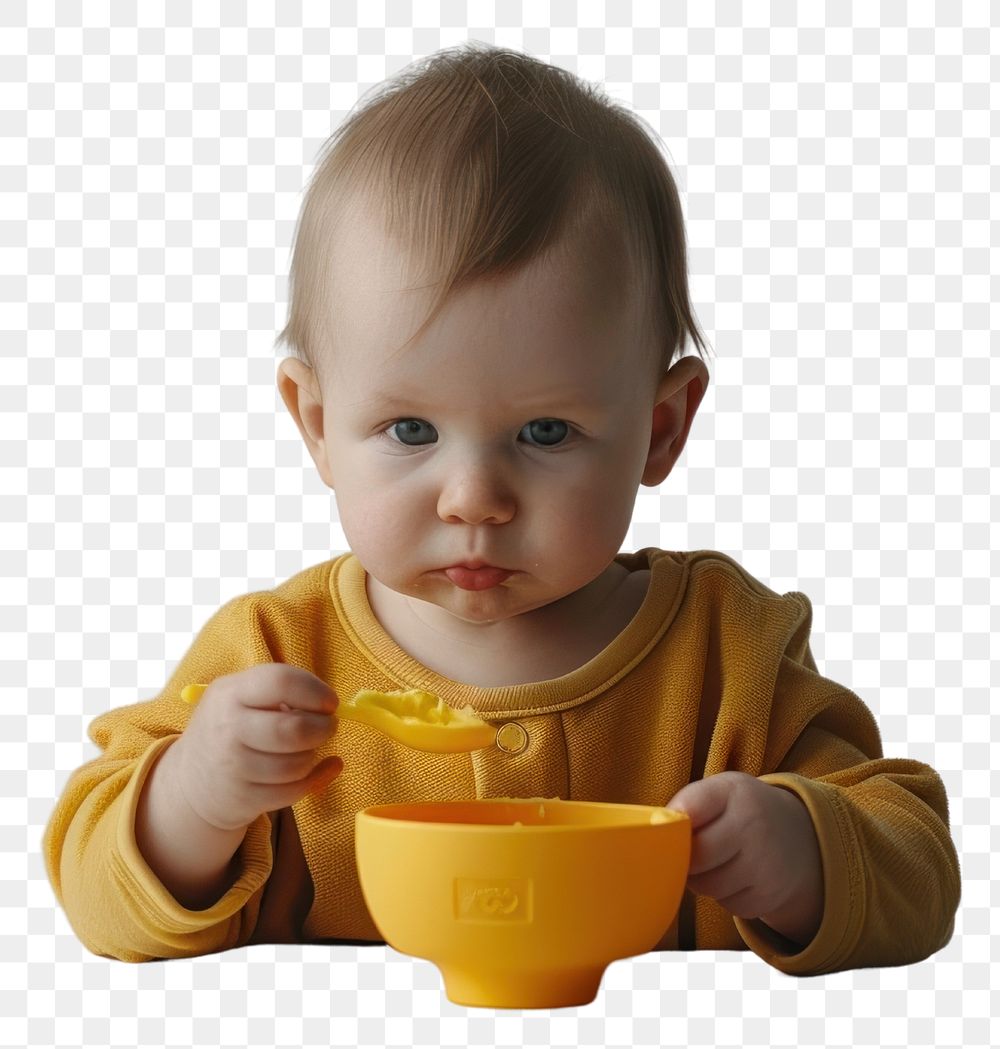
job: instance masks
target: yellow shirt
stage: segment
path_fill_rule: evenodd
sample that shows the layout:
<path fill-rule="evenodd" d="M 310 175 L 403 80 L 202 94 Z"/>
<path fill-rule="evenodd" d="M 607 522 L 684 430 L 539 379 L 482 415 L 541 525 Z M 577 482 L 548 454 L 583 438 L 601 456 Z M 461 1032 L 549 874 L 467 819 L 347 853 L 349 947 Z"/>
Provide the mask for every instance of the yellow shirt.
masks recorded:
<path fill-rule="evenodd" d="M 816 937 L 801 949 L 757 920 L 737 919 L 712 899 L 686 892 L 680 913 L 656 949 L 751 949 L 776 968 L 801 975 L 921 960 L 950 940 L 961 887 L 943 783 L 933 768 L 916 760 L 883 758 L 879 733 L 871 712 L 852 691 L 818 674 L 808 645 L 812 605 L 799 591 L 778 595 L 717 551 L 673 552 L 647 548 L 615 558 L 629 570 L 650 569 L 649 589 L 638 613 L 614 641 L 586 664 L 557 679 L 500 687 L 472 687 L 438 675 L 408 655 L 381 627 L 367 600 L 364 568 L 351 552 L 300 572 L 279 586 L 233 599 L 211 616 L 156 698 L 103 713 L 90 724 L 89 735 L 103 753 L 72 773 L 44 835 L 44 857 L 53 889 L 79 939 L 91 952 L 128 961 L 199 955 L 259 942 L 383 942 L 364 902 L 354 861 L 354 815 L 365 806 L 396 801 L 538 796 L 664 806 L 687 782 L 728 770 L 743 771 L 796 793 L 812 816 L 824 870 L 825 911 Z M 360 690 L 426 689 L 499 725 L 524 746 L 511 752 L 494 746 L 470 753 L 432 754 L 408 750 L 365 725 L 343 720 L 317 756 L 342 755 L 345 769 L 324 791 L 254 820 L 237 855 L 240 875 L 228 892 L 206 910 L 190 911 L 175 900 L 147 866 L 135 843 L 134 816 L 143 781 L 156 757 L 183 731 L 192 710 L 178 698 L 181 687 L 266 662 L 283 662 L 311 670 L 345 699 Z"/>

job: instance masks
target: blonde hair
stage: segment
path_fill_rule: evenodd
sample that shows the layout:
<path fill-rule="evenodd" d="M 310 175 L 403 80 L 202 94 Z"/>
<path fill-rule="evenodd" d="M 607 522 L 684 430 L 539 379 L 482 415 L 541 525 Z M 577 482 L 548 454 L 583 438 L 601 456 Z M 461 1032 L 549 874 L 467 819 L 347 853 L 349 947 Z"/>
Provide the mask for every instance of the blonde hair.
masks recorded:
<path fill-rule="evenodd" d="M 652 334 L 662 376 L 690 338 L 701 356 L 706 347 L 689 302 L 683 217 L 677 187 L 650 127 L 595 86 L 566 71 L 516 51 L 470 41 L 413 63 L 386 82 L 327 139 L 305 195 L 296 230 L 289 279 L 290 297 L 287 323 L 275 341 L 316 369 L 334 326 L 331 259 L 337 224 L 353 202 L 374 204 L 392 241 L 408 260 L 420 260 L 428 284 L 438 289 L 427 318 L 405 346 L 428 328 L 454 290 L 479 280 L 507 275 L 547 252 L 582 243 L 589 252 L 618 263 L 622 284 L 634 273 L 647 335 Z"/>

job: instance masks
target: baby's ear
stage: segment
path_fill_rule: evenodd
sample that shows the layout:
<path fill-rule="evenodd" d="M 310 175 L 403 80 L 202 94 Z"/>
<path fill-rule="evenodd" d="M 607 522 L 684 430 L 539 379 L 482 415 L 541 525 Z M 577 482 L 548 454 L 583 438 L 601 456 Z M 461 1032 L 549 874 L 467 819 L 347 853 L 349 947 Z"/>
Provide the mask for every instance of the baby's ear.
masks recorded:
<path fill-rule="evenodd" d="M 708 369 L 699 358 L 690 356 L 679 359 L 661 380 L 656 394 L 647 459 L 641 481 L 643 485 L 653 487 L 659 484 L 668 476 L 682 451 L 695 415 L 707 388 L 709 377 Z"/>
<path fill-rule="evenodd" d="M 280 394 L 302 436 L 324 482 L 328 487 L 333 488 L 332 479 L 326 452 L 321 388 L 315 370 L 297 358 L 289 357 L 282 360 L 279 366 L 276 380 Z"/>

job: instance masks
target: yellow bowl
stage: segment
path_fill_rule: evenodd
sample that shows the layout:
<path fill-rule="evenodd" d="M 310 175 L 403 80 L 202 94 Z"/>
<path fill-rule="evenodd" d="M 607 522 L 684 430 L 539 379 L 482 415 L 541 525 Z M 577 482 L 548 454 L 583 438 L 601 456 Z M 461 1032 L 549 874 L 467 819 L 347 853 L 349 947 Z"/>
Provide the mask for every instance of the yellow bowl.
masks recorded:
<path fill-rule="evenodd" d="M 456 1004 L 503 1008 L 547 1008 L 585 1004 L 595 998 L 608 963 L 651 950 L 675 919 L 689 868 L 691 832 L 688 815 L 662 807 L 538 798 L 503 798 L 462 801 L 388 804 L 366 808 L 356 814 L 356 855 L 361 888 L 370 913 L 384 940 L 397 951 L 432 961 L 442 973 L 447 997 Z"/>

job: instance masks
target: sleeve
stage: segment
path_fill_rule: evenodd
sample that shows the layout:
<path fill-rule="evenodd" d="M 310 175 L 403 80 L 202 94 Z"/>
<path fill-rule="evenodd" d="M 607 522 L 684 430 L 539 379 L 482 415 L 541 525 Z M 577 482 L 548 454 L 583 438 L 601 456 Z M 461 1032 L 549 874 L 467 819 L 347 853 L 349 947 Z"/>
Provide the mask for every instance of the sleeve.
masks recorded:
<path fill-rule="evenodd" d="M 206 910 L 190 911 L 177 902 L 146 864 L 136 844 L 134 824 L 137 803 L 145 779 L 158 757 L 183 731 L 191 711 L 179 698 L 180 687 L 189 682 L 205 681 L 272 659 L 247 594 L 220 608 L 204 626 L 159 695 L 151 700 L 112 710 L 92 720 L 87 734 L 103 753 L 72 773 L 53 811 L 43 837 L 43 857 L 54 892 L 78 938 L 91 953 L 133 962 L 198 955 L 244 945 L 252 936 L 272 863 L 271 820 L 265 813 L 251 824 L 233 862 L 239 876 L 226 894 Z"/>
<path fill-rule="evenodd" d="M 798 795 L 811 816 L 820 847 L 824 882 L 824 914 L 814 940 L 800 948 L 758 920 L 734 918 L 736 929 L 748 947 L 778 969 L 793 975 L 811 975 L 864 967 L 902 965 L 922 960 L 943 947 L 951 939 L 960 893 L 960 871 L 956 849 L 950 835 L 947 797 L 941 778 L 932 767 L 912 759 L 883 757 L 878 729 L 870 710 L 854 692 L 818 674 L 806 638 L 811 612 L 806 595 L 795 594 L 805 602 L 806 616 L 779 665 L 765 766 L 771 770 L 758 778 Z"/>

